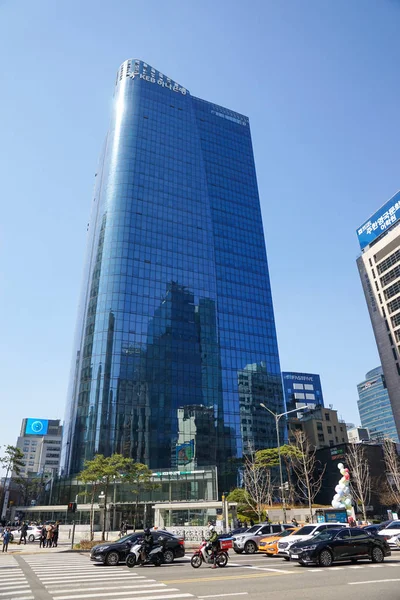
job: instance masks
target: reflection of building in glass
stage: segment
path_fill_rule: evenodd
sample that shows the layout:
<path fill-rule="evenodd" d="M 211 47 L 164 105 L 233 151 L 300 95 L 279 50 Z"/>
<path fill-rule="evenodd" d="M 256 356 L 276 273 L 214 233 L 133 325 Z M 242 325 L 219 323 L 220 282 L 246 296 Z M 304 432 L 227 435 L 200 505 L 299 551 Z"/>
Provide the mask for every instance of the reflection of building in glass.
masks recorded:
<path fill-rule="evenodd" d="M 166 469 L 176 464 L 176 448 L 181 435 L 179 410 L 190 412 L 189 406 L 200 407 L 184 426 L 194 428 L 187 452 L 193 438 L 197 462 L 215 455 L 223 489 L 229 489 L 229 481 L 234 483 L 234 463 L 243 453 L 238 376 L 244 365 L 262 364 L 262 377 L 274 393 L 257 394 L 266 403 L 282 411 L 280 370 L 268 268 L 248 117 L 191 96 L 187 90 L 140 60 L 128 60 L 121 66 L 116 80 L 114 110 L 97 177 L 88 242 L 88 258 L 85 272 L 66 415 L 65 439 L 63 445 L 63 473 L 72 475 L 82 470 L 83 460 L 97 453 L 118 451 L 148 463 L 151 468 Z M 274 443 L 273 431 L 267 427 L 265 432 L 254 432 L 258 447 L 264 434 L 263 445 Z M 200 421 L 210 419 L 210 436 L 200 435 Z"/>
<path fill-rule="evenodd" d="M 289 411 L 302 406 L 308 405 L 313 408 L 324 405 L 320 376 L 317 374 L 290 372 L 282 372 L 283 390 L 286 407 L 286 410 Z"/>
<path fill-rule="evenodd" d="M 397 432 L 396 425 L 394 421 L 393 412 L 385 382 L 382 367 L 379 366 L 366 374 L 364 381 L 357 385 L 358 395 L 358 408 L 362 427 L 368 429 L 371 440 L 379 442 L 385 438 L 389 438 L 399 444 L 399 438 Z"/>
<path fill-rule="evenodd" d="M 213 407 L 207 407 L 200 405 L 189 405 L 178 409 L 178 439 L 175 448 L 177 467 L 184 466 L 188 468 L 194 468 L 200 466 L 207 466 L 216 464 L 217 460 L 217 442 L 215 416 Z"/>
<path fill-rule="evenodd" d="M 280 378 L 269 374 L 263 361 L 259 363 L 250 364 L 238 372 L 238 380 L 240 411 L 240 422 L 244 452 L 250 452 L 269 447 L 276 447 L 276 427 L 274 417 L 259 405 L 263 403 L 274 412 L 278 413 L 282 411 L 281 387 Z M 280 424 L 282 429 L 280 433 L 282 440 L 285 428 L 282 420 Z"/>

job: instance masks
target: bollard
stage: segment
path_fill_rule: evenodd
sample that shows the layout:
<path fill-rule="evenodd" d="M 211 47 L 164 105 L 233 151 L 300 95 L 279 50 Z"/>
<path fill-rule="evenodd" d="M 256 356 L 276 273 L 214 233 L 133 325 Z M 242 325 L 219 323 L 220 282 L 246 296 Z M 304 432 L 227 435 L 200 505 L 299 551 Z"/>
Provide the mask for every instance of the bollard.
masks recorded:
<path fill-rule="evenodd" d="M 75 520 L 73 523 L 72 530 L 71 547 L 72 550 L 74 545 L 75 528 Z"/>

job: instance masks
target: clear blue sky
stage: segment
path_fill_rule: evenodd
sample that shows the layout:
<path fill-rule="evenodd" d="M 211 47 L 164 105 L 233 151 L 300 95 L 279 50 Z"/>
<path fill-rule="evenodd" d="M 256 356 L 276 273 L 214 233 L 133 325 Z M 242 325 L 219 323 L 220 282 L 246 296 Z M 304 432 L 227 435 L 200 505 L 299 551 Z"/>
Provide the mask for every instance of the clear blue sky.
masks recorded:
<path fill-rule="evenodd" d="M 399 125 L 400 88 L 399 55 L 400 1 L 390 0 L 203 0 L 83 0 L 0 0 L 0 163 L 2 212 L 0 222 L 1 338 L 0 342 L 1 418 L 0 443 L 15 443 L 22 417 L 63 418 L 88 218 L 97 160 L 108 123 L 116 70 L 127 57 L 139 57 L 187 87 L 193 94 L 250 116 L 270 268 L 282 369 L 320 373 L 326 404 L 332 403 L 346 420 L 358 422 L 356 385 L 379 361 L 355 263 L 359 251 L 354 229 L 400 188 Z"/>

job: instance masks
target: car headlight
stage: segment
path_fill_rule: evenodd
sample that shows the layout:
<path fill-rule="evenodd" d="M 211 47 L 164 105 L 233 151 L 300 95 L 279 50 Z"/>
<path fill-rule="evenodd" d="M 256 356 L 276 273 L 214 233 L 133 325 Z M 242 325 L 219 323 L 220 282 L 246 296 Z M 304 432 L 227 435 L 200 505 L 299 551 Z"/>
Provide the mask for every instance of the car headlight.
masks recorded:
<path fill-rule="evenodd" d="M 102 552 L 110 547 L 107 545 L 105 546 L 101 546 L 96 549 L 95 552 Z"/>
<path fill-rule="evenodd" d="M 315 543 L 314 545 L 306 546 L 302 547 L 301 550 L 310 551 L 314 550 L 318 547 L 317 546 Z"/>

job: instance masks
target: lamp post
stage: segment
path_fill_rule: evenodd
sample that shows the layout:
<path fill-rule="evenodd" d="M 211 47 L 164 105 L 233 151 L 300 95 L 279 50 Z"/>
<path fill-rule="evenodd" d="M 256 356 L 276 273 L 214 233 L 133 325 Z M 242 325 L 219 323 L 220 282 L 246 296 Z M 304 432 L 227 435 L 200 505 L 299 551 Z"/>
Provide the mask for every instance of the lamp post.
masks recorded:
<path fill-rule="evenodd" d="M 284 522 L 286 522 L 286 501 L 283 486 L 283 475 L 280 445 L 279 422 L 281 418 L 289 414 L 294 412 L 298 412 L 302 410 L 306 410 L 309 408 L 306 406 L 302 407 L 278 414 L 274 412 L 262 403 L 260 403 L 260 406 L 269 412 L 273 416 L 275 420 L 277 439 L 278 456 L 280 477 L 281 494 L 283 514 L 284 518 Z"/>

